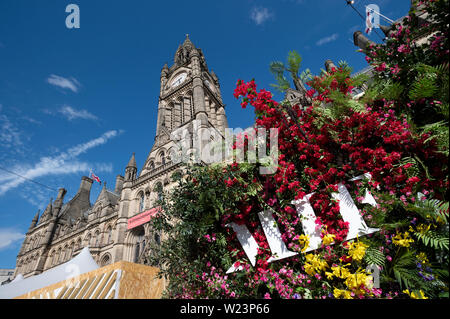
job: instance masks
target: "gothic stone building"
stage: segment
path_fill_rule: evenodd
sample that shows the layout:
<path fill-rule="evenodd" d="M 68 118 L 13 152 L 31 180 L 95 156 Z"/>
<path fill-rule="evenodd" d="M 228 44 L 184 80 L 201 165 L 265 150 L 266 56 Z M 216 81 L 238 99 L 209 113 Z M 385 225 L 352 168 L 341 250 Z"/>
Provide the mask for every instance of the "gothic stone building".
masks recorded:
<path fill-rule="evenodd" d="M 84 247 L 88 246 L 92 255 L 100 266 L 123 260 L 144 264 L 150 242 L 159 242 L 161 236 L 150 228 L 148 221 L 162 191 L 172 188 L 170 175 L 182 171 L 182 163 L 173 163 L 170 156 L 175 142 L 169 138 L 174 129 L 184 128 L 192 132 L 194 119 L 203 128 L 213 128 L 222 134 L 228 125 L 222 100 L 218 78 L 213 71 L 208 69 L 202 50 L 195 47 L 188 36 L 175 52 L 174 63 L 169 69 L 167 64 L 162 68 L 155 141 L 139 174 L 134 153 L 125 169 L 125 176 L 117 175 L 114 191 L 107 188 L 105 183 L 93 206 L 90 202 L 90 191 L 93 180 L 87 177 L 82 177 L 79 189 L 75 196 L 66 203 L 64 201 L 66 192 L 65 188 L 60 189 L 55 200 L 51 199 L 41 216 L 37 213 L 33 219 L 17 257 L 15 276 L 21 274 L 26 277 L 38 274 L 73 258 Z"/>

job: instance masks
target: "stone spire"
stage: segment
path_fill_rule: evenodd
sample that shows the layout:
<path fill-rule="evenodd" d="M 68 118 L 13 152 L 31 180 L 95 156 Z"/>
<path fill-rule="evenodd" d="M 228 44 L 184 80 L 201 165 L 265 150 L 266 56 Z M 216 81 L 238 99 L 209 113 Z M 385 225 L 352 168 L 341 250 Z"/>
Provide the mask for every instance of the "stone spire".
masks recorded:
<path fill-rule="evenodd" d="M 137 167 L 135 158 L 135 154 L 134 151 L 126 167 L 125 174 L 125 180 L 128 181 L 132 181 L 136 179 Z"/>
<path fill-rule="evenodd" d="M 137 168 L 136 162 L 135 159 L 135 153 L 133 152 L 131 157 L 128 163 L 127 168 L 130 167 Z"/>
<path fill-rule="evenodd" d="M 190 41 L 189 34 L 186 34 L 186 38 L 183 44 L 183 47 L 192 46 L 190 47 L 195 48 L 194 44 Z"/>
<path fill-rule="evenodd" d="M 194 44 L 191 41 L 188 34 L 186 34 L 186 38 L 183 43 L 183 44 L 179 45 L 179 46 L 175 54 L 174 61 L 176 65 L 182 65 L 190 61 L 190 59 L 195 52 L 197 51 Z"/>
<path fill-rule="evenodd" d="M 35 227 L 36 227 L 39 217 L 40 213 L 40 211 L 39 209 L 33 219 L 29 228 L 29 232 L 30 231 Z"/>

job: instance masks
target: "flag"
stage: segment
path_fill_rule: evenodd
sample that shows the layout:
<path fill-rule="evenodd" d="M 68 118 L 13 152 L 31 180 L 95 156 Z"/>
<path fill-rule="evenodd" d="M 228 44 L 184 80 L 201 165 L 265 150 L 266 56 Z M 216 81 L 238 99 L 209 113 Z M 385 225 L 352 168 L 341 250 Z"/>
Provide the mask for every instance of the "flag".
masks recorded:
<path fill-rule="evenodd" d="M 368 34 L 370 34 L 373 28 L 372 20 L 374 19 L 373 12 L 373 10 L 369 8 L 366 8 L 366 16 L 367 14 L 366 21 L 366 28 L 365 32 Z"/>
<path fill-rule="evenodd" d="M 93 173 L 91 171 L 91 178 L 96 181 L 100 183 L 101 185 L 101 181 L 100 178 Z"/>

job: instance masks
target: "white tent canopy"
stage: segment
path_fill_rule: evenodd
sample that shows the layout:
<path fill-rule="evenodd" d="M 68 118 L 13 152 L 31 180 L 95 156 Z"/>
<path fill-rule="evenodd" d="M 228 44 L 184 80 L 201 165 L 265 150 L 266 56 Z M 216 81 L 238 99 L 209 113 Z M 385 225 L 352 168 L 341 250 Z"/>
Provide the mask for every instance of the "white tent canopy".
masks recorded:
<path fill-rule="evenodd" d="M 11 282 L 8 284 L 0 286 L 0 299 L 11 299 L 32 291 L 52 285 L 59 282 L 91 271 L 99 268 L 99 267 L 92 257 L 88 247 L 85 247 L 76 257 L 65 263 L 44 272 L 40 274 L 23 279 L 22 275 L 20 274 Z"/>

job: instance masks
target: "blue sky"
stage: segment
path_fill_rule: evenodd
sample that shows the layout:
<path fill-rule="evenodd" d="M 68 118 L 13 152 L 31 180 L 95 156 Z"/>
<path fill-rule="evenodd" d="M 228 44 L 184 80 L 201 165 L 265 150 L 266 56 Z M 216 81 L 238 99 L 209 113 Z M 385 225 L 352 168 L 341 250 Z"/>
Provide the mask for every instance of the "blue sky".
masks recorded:
<path fill-rule="evenodd" d="M 44 0 L 1 0 L 0 4 L 0 268 L 14 268 L 16 255 L 32 219 L 38 209 L 42 211 L 60 186 L 67 189 L 66 202 L 76 193 L 82 176 L 92 170 L 113 189 L 116 175 L 122 174 L 132 152 L 136 152 L 138 170 L 142 167 L 154 140 L 161 67 L 166 63 L 172 64 L 175 51 L 188 33 L 192 42 L 204 52 L 208 66 L 218 75 L 230 127 L 248 127 L 254 122 L 251 107 L 243 111 L 233 96 L 236 81 L 255 79 L 259 88 L 269 89 L 274 80 L 268 69 L 269 63 L 276 60 L 284 61 L 290 49 L 298 51 L 303 57 L 303 69 L 308 68 L 315 74 L 319 73 L 326 59 L 345 60 L 357 71 L 368 65 L 351 41 L 354 30 L 364 30 L 364 21 L 342 0 L 309 1 L 305 0 L 156 1 Z M 408 13 L 410 0 L 355 0 L 355 7 L 364 14 L 364 5 L 377 4 L 384 15 L 394 20 Z M 66 29 L 66 5 L 76 3 L 80 9 L 80 29 Z M 90 201 L 95 202 L 101 188 L 100 184 L 93 184 Z M 32 183 L 1 169 L 9 170 L 42 184 Z M 377 43 L 382 40 L 373 32 L 369 37 Z"/>

